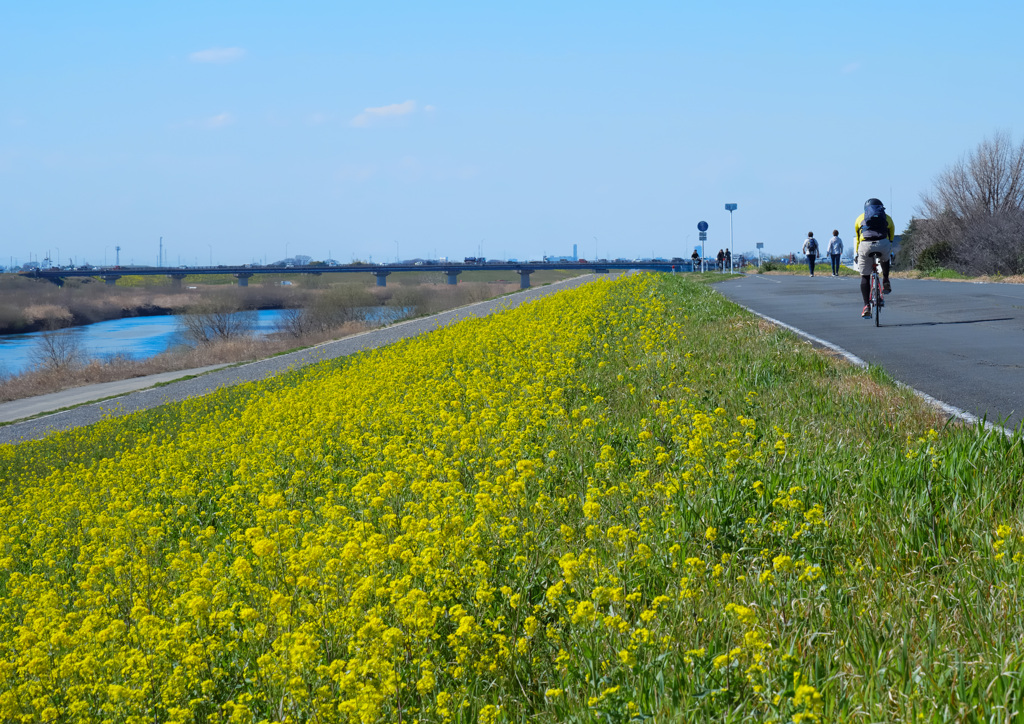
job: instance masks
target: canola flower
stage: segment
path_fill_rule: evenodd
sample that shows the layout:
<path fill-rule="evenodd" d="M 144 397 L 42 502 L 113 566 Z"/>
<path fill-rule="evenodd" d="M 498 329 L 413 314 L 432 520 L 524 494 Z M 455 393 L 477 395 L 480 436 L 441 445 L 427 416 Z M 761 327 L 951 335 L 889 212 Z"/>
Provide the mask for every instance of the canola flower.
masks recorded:
<path fill-rule="evenodd" d="M 688 310 L 657 275 L 637 275 L 598 283 L 339 362 L 319 364 L 277 379 L 33 443 L 0 449 L 5 494 L 0 502 L 0 721 L 322 722 L 562 720 L 573 712 L 618 720 L 693 711 L 694 720 L 731 709 L 761 721 L 818 721 L 829 702 L 822 682 L 805 680 L 820 643 L 796 643 L 796 613 L 828 626 L 828 583 L 865 575 L 863 565 L 828 562 L 831 511 L 796 480 L 780 473 L 792 455 L 790 431 L 759 428 L 753 391 L 738 410 L 703 404 L 690 385 L 706 371 L 687 348 Z M 929 439 L 929 465 L 938 469 L 936 441 Z M 1011 540 L 1010 528 L 998 529 L 997 542 Z"/>

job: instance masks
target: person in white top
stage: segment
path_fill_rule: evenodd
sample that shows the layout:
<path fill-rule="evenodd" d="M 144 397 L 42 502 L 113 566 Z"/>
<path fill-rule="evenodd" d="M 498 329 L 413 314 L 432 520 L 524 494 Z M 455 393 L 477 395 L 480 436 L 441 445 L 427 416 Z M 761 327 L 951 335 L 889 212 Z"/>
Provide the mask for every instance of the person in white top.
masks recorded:
<path fill-rule="evenodd" d="M 843 243 L 839 236 L 838 230 L 833 230 L 833 235 L 829 243 L 828 249 L 828 253 L 830 257 L 832 269 L 832 277 L 839 277 L 840 259 L 843 252 Z"/>

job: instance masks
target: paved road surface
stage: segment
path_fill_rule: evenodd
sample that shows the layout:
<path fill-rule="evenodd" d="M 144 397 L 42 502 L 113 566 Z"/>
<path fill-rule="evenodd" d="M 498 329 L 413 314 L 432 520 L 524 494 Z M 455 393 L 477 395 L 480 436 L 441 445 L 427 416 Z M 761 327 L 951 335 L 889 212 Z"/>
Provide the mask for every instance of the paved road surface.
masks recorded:
<path fill-rule="evenodd" d="M 197 377 L 153 388 L 152 384 L 168 377 L 180 378 L 191 371 L 92 386 L 93 389 L 77 388 L 49 395 L 47 401 L 31 400 L 0 404 L 0 419 L 15 419 L 22 413 L 26 416 L 47 410 L 53 410 L 130 391 L 143 387 L 147 388 L 107 400 L 0 427 L 0 444 L 43 438 L 53 432 L 91 424 L 105 417 L 117 416 L 207 394 L 221 387 L 259 380 L 302 365 L 348 355 L 386 345 L 398 340 L 431 331 L 468 317 L 482 317 L 502 309 L 512 307 L 564 289 L 575 287 L 601 277 L 616 277 L 614 273 L 607 275 L 588 274 L 548 285 L 527 289 L 511 295 L 423 318 L 400 323 L 297 352 L 239 366 L 217 369 Z"/>
<path fill-rule="evenodd" d="M 1024 285 L 893 279 L 893 294 L 887 296 L 880 327 L 859 317 L 862 306 L 858 277 L 752 275 L 718 284 L 715 288 L 733 301 L 841 347 L 868 362 L 881 366 L 894 378 L 937 399 L 995 423 L 1004 419 L 1006 428 L 1017 427 L 1024 416 Z"/>

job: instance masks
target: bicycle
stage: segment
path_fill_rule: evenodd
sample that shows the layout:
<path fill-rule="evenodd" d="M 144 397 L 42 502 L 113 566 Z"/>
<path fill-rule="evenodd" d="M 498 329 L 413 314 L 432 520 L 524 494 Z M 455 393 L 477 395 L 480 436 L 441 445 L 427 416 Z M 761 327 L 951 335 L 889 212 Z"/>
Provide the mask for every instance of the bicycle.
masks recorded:
<path fill-rule="evenodd" d="M 873 311 L 873 315 L 876 327 L 880 327 L 880 309 L 885 305 L 882 285 L 882 281 L 880 271 L 880 260 L 882 255 L 878 251 L 868 255 L 873 259 L 872 271 L 869 282 L 870 286 L 869 299 L 869 305 Z"/>

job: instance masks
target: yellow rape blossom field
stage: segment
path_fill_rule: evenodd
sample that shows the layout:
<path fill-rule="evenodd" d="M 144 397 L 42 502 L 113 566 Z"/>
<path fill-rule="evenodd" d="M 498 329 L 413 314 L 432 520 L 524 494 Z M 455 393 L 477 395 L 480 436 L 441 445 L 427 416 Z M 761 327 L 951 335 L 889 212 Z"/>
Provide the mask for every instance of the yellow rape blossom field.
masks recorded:
<path fill-rule="evenodd" d="M 1021 715 L 1023 523 L 1019 502 L 1024 474 L 1021 438 L 951 426 L 877 370 L 856 370 L 759 321 L 697 282 L 668 275 L 635 275 L 583 287 L 364 354 L 0 451 L 0 719 L 5 722 L 635 722 L 1013 721 Z"/>

